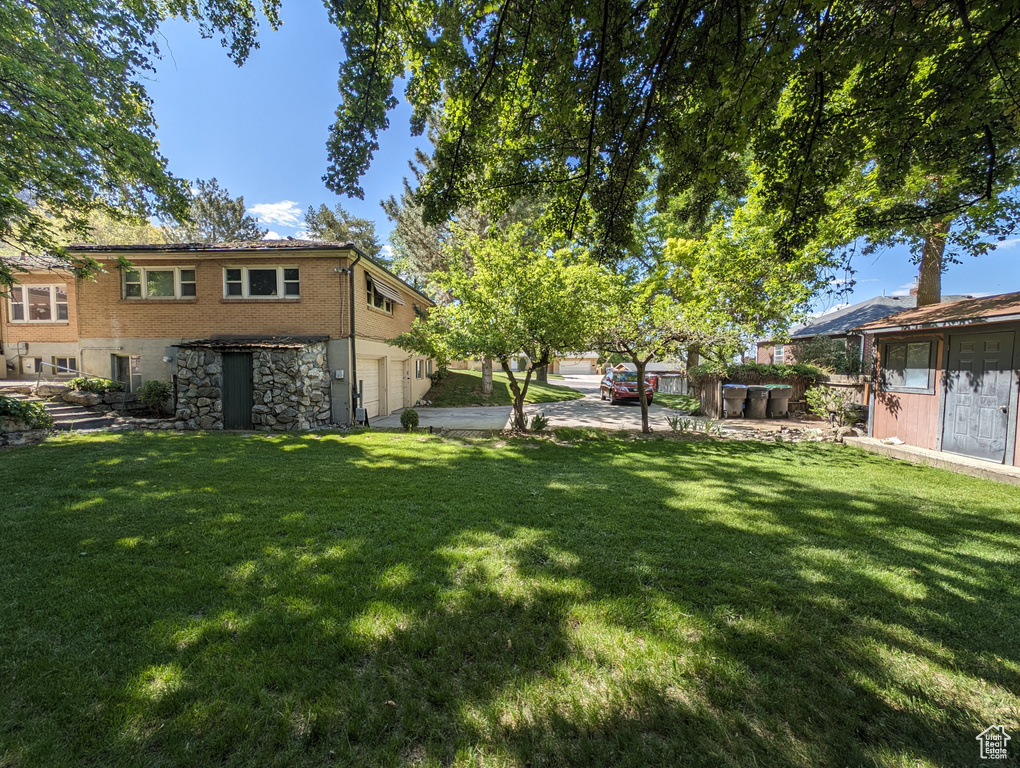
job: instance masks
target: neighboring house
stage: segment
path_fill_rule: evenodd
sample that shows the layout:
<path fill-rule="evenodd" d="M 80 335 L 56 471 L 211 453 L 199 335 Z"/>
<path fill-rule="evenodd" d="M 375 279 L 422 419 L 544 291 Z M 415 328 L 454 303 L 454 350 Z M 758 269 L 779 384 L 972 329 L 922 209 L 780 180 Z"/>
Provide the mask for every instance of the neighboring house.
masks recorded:
<path fill-rule="evenodd" d="M 34 378 L 41 363 L 45 378 L 53 378 L 48 363 L 122 381 L 131 391 L 147 380 L 176 380 L 179 419 L 204 427 L 269 427 L 282 429 L 350 422 L 356 407 L 364 407 L 370 419 L 413 404 L 428 390 L 430 361 L 394 347 L 388 341 L 409 328 L 418 308 L 433 306 L 430 300 L 349 244 L 283 240 L 247 243 L 122 246 L 71 246 L 71 254 L 95 259 L 104 270 L 94 280 L 76 281 L 69 273 L 35 268 L 23 275 L 0 314 L 9 377 Z"/>
<path fill-rule="evenodd" d="M 557 354 L 550 365 L 550 372 L 561 374 L 592 374 L 596 373 L 599 355 L 597 352 L 586 352 L 584 353 L 565 353 L 561 355 Z"/>
<path fill-rule="evenodd" d="M 925 306 L 864 324 L 855 330 L 868 334 L 876 348 L 877 386 L 870 399 L 869 435 L 880 439 L 896 437 L 910 445 L 1020 466 L 1020 444 L 1017 415 L 1020 384 L 1020 292 Z"/>
<path fill-rule="evenodd" d="M 796 353 L 798 343 L 803 343 L 820 336 L 841 340 L 847 345 L 854 344 L 859 349 L 862 361 L 871 359 L 872 352 L 866 341 L 861 344 L 861 336 L 854 329 L 871 321 L 878 320 L 898 312 L 916 307 L 916 291 L 907 296 L 880 296 L 823 315 L 791 328 L 788 342 L 778 342 L 774 340 L 761 341 L 757 343 L 756 362 L 760 364 L 793 364 L 797 362 Z M 945 296 L 943 301 L 952 301 L 972 297 L 966 296 Z"/>

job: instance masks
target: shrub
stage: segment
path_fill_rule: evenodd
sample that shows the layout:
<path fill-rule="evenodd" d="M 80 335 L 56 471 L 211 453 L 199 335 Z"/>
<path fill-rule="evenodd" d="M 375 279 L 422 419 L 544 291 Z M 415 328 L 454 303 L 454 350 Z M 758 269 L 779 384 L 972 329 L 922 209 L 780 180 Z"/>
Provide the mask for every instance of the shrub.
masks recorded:
<path fill-rule="evenodd" d="M 689 371 L 690 380 L 697 382 L 708 377 L 716 376 L 735 383 L 754 384 L 801 379 L 810 382 L 819 381 L 824 375 L 823 371 L 813 366 L 800 363 L 792 365 L 780 364 L 763 364 L 751 363 L 744 365 L 725 365 L 718 363 L 708 363 L 692 367 Z"/>
<path fill-rule="evenodd" d="M 417 428 L 419 424 L 419 415 L 414 409 L 406 409 L 401 413 L 400 420 L 401 425 L 405 430 L 409 432 Z"/>
<path fill-rule="evenodd" d="M 806 341 L 796 343 L 795 348 L 796 357 L 801 363 L 810 364 L 832 370 L 835 374 L 850 375 L 862 375 L 860 340 L 855 338 L 845 340 L 822 336 L 818 336 Z"/>
<path fill-rule="evenodd" d="M 25 423 L 31 429 L 39 429 L 48 428 L 52 423 L 52 419 L 42 403 L 37 401 L 24 401 L 0 395 L 0 421 L 11 420 Z"/>
<path fill-rule="evenodd" d="M 445 367 L 441 367 L 431 374 L 429 376 L 430 381 L 434 384 L 436 384 L 447 376 L 448 371 Z"/>
<path fill-rule="evenodd" d="M 165 405 L 172 397 L 173 393 L 172 386 L 169 382 L 155 380 L 145 381 L 138 391 L 138 400 L 150 409 L 155 416 L 163 411 Z"/>
<path fill-rule="evenodd" d="M 853 392 L 848 388 L 844 388 L 824 386 L 817 386 L 806 390 L 805 397 L 810 412 L 823 418 L 827 418 L 838 426 L 844 426 L 854 423 L 857 418 L 857 408 L 853 401 Z"/>
<path fill-rule="evenodd" d="M 549 423 L 548 419 L 544 413 L 538 413 L 532 419 L 529 428 L 531 431 L 540 432 L 544 431 Z"/>
<path fill-rule="evenodd" d="M 101 394 L 112 392 L 122 391 L 124 387 L 123 383 L 100 378 L 79 376 L 71 379 L 67 382 L 71 389 L 82 392 Z"/>

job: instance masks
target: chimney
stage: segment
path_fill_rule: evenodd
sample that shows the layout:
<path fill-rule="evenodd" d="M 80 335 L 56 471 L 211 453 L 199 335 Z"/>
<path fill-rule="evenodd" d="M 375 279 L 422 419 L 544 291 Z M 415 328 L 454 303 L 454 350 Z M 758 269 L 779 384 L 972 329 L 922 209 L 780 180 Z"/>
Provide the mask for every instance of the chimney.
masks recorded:
<path fill-rule="evenodd" d="M 909 291 L 909 296 L 916 297 L 919 292 L 919 278 L 915 278 L 914 284 Z"/>

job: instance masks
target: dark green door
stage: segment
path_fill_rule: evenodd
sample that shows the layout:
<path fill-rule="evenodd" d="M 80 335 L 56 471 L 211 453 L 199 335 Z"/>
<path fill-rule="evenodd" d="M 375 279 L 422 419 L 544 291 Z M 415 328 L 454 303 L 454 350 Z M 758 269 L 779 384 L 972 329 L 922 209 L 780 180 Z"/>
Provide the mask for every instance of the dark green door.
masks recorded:
<path fill-rule="evenodd" d="M 222 400 L 224 429 L 252 429 L 253 390 L 252 365 L 252 353 L 229 352 L 223 354 L 223 377 Z"/>

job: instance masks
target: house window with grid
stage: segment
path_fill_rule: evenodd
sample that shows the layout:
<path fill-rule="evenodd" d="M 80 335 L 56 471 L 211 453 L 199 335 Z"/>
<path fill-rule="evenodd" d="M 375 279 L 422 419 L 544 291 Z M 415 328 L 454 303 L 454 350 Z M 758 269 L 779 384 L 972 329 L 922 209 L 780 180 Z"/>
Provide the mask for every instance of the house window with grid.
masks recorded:
<path fill-rule="evenodd" d="M 276 266 L 274 267 L 228 267 L 224 269 L 224 297 L 228 299 L 300 299 L 300 277 L 299 268 L 293 267 Z"/>
<path fill-rule="evenodd" d="M 189 299 L 196 297 L 196 276 L 194 268 L 168 267 L 139 268 L 123 269 L 123 298 L 129 300 Z"/>
<path fill-rule="evenodd" d="M 774 352 L 773 361 L 776 364 L 783 364 L 785 360 L 785 344 L 776 344 L 774 348 Z"/>
<path fill-rule="evenodd" d="M 77 361 L 75 357 L 62 357 L 54 356 L 52 360 L 54 374 L 58 376 L 74 376 L 77 368 Z"/>
<path fill-rule="evenodd" d="M 12 323 L 33 323 L 66 322 L 68 318 L 67 286 L 62 285 L 33 285 L 13 286 L 9 300 L 9 315 Z"/>

